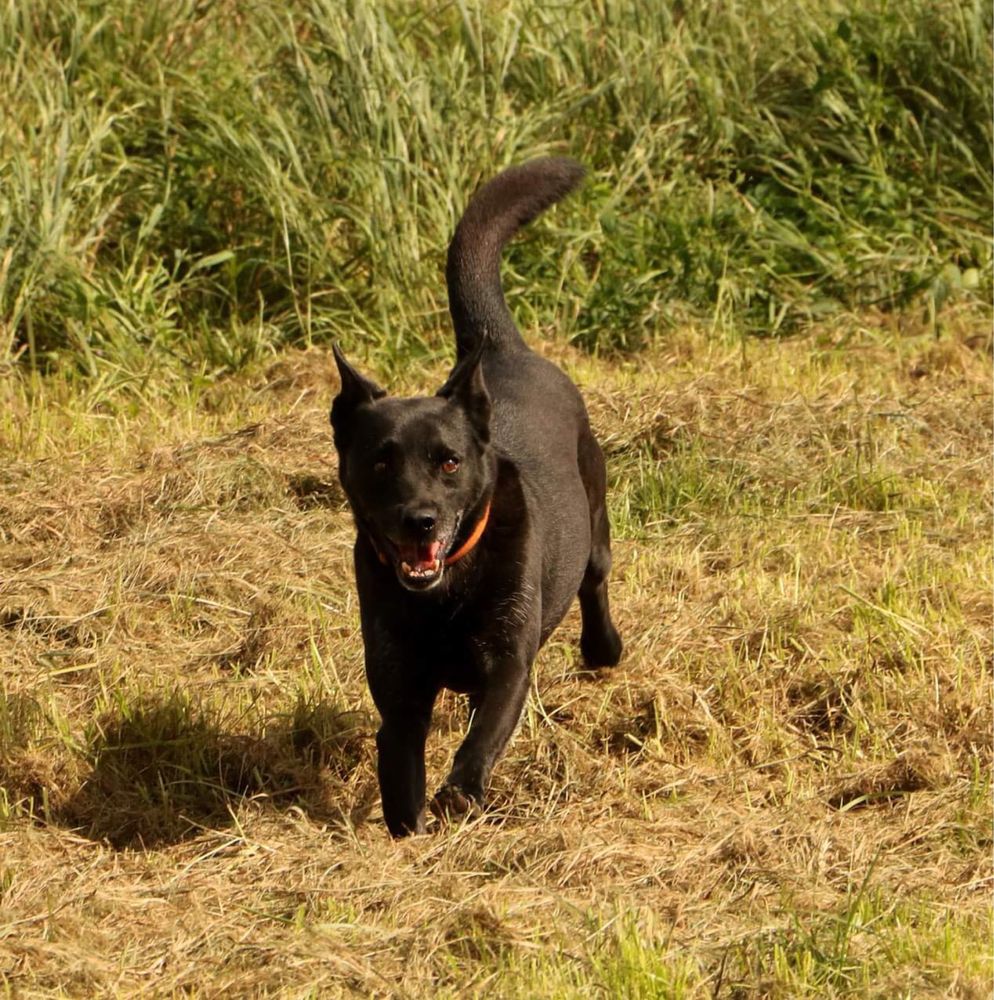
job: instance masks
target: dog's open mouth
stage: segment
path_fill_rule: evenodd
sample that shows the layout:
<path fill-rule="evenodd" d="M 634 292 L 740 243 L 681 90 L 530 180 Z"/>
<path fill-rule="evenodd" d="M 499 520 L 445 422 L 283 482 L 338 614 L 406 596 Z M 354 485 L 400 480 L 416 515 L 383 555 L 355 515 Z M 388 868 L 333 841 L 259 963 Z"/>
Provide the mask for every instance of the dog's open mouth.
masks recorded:
<path fill-rule="evenodd" d="M 423 589 L 436 582 L 441 577 L 443 570 L 443 545 L 441 541 L 435 540 L 421 543 L 395 545 L 397 560 L 397 569 L 401 582 L 416 589 Z"/>

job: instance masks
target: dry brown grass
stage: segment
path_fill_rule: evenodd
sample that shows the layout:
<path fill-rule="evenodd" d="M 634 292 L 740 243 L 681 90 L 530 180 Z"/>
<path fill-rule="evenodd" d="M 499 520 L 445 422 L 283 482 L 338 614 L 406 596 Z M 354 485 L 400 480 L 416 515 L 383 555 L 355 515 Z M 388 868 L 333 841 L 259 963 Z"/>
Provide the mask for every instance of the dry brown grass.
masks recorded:
<path fill-rule="evenodd" d="M 206 389 L 196 402 L 62 394 L 56 386 L 7 386 L 0 437 L 0 563 L 0 979 L 10 996 L 176 995 L 589 996 L 986 996 L 991 836 L 990 342 L 986 318 L 963 315 L 939 341 L 868 318 L 800 342 L 727 344 L 688 330 L 630 363 L 612 364 L 546 344 L 583 385 L 612 467 L 616 548 L 614 602 L 628 652 L 619 670 L 592 677 L 578 672 L 575 610 L 541 655 L 525 722 L 497 772 L 485 817 L 397 844 L 383 830 L 375 784 L 372 709 L 364 684 L 350 556 L 352 527 L 335 479 L 326 415 L 332 367 L 324 351 L 290 353 L 253 375 Z M 429 774 L 440 780 L 465 720 L 459 698 L 443 698 L 429 749 Z M 442 369 L 406 376 L 407 391 L 438 382 Z"/>

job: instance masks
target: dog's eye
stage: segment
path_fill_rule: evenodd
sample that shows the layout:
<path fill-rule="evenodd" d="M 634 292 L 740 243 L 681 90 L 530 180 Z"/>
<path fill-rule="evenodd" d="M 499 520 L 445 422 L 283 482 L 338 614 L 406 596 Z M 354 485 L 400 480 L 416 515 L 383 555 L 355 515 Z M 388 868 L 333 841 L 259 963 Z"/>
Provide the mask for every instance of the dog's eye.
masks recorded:
<path fill-rule="evenodd" d="M 451 456 L 442 461 L 441 466 L 442 471 L 448 474 L 454 473 L 458 470 L 460 463 L 458 459 L 453 456 Z"/>
<path fill-rule="evenodd" d="M 384 474 L 387 470 L 387 462 L 383 460 L 380 460 L 373 464 L 373 472 L 379 475 Z"/>

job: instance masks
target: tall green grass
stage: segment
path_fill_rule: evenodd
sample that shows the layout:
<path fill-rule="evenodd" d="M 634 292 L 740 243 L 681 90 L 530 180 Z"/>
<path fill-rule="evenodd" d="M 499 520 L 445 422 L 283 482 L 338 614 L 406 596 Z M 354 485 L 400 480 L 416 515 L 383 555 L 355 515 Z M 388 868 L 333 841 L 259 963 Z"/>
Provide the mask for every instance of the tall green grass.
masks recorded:
<path fill-rule="evenodd" d="M 161 367 L 207 375 L 235 369 L 277 344 L 340 340 L 379 354 L 381 364 L 449 349 L 441 263 L 449 235 L 468 194 L 487 175 L 512 162 L 547 152 L 572 153 L 593 169 L 586 191 L 509 253 L 505 282 L 523 324 L 557 324 L 561 334 L 594 350 L 634 350 L 676 322 L 694 318 L 767 334 L 785 333 L 845 308 L 939 307 L 950 294 L 989 296 L 991 259 L 991 9 L 979 0 L 867 0 L 641 4 L 604 0 L 581 5 L 533 0 L 371 3 L 364 0 L 175 0 L 7 0 L 0 13 L 0 333 L 0 361 L 130 375 Z"/>

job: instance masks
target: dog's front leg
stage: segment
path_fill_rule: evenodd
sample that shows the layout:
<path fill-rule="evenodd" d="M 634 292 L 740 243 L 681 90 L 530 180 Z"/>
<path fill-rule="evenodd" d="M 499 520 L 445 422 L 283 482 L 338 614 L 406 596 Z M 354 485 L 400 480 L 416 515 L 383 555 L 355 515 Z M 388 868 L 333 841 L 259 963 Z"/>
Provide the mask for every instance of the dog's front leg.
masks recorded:
<path fill-rule="evenodd" d="M 384 818 L 392 837 L 400 837 L 414 833 L 423 833 L 425 829 L 425 767 L 424 754 L 428 725 L 412 724 L 411 720 L 384 720 L 376 739 L 378 754 L 377 767 Z"/>
<path fill-rule="evenodd" d="M 484 685 L 479 693 L 470 699 L 473 710 L 469 731 L 457 752 L 448 777 L 433 799 L 432 810 L 438 815 L 464 813 L 482 805 L 485 789 L 493 766 L 505 748 L 518 723 L 528 691 L 530 658 L 522 654 L 514 653 L 488 659 Z"/>
<path fill-rule="evenodd" d="M 378 753 L 377 764 L 378 776 L 385 822 L 392 836 L 400 837 L 425 831 L 425 745 L 431 717 L 431 705 L 424 706 L 414 702 L 404 710 L 392 709 L 382 714 L 382 724 L 376 739 Z"/>

